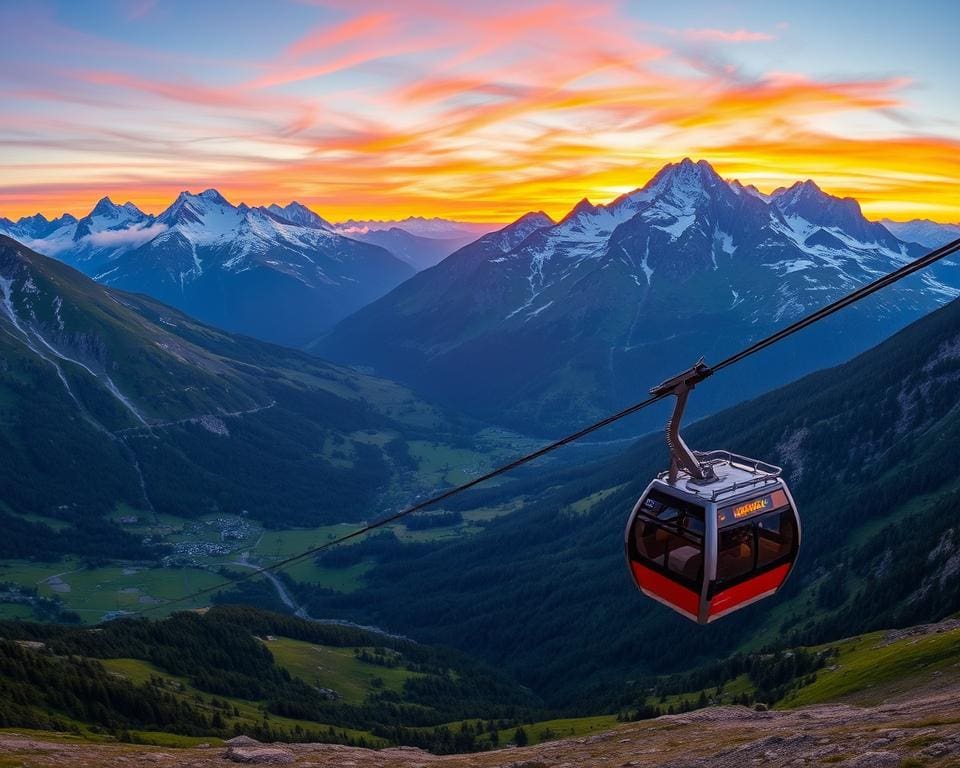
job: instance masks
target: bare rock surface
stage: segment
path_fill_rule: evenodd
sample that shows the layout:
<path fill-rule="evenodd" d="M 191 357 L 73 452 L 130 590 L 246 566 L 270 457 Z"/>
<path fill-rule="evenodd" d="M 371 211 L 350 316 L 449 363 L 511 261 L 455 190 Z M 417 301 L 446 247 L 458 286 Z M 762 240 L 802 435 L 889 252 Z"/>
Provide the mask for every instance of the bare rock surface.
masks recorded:
<path fill-rule="evenodd" d="M 405 747 L 372 750 L 325 744 L 263 744 L 244 737 L 229 740 L 224 749 L 199 748 L 174 749 L 115 744 L 95 744 L 52 735 L 48 738 L 0 732 L 0 763 L 33 768 L 97 768 L 120 765 L 203 768 L 225 768 L 237 764 L 291 765 L 315 768 L 751 768 L 800 768 L 829 765 L 845 768 L 899 768 L 906 760 L 932 768 L 955 766 L 960 755 L 960 684 L 950 684 L 939 690 L 868 707 L 832 704 L 785 711 L 758 712 L 744 707 L 717 707 L 622 726 L 602 734 L 469 755 L 435 756 L 418 749 Z"/>
<path fill-rule="evenodd" d="M 272 765 L 291 764 L 295 763 L 294 754 L 288 749 L 261 745 L 259 746 L 230 746 L 224 754 L 226 758 L 236 763 L 251 764 L 265 764 Z"/>
<path fill-rule="evenodd" d="M 845 768 L 898 768 L 901 763 L 901 758 L 897 753 L 886 751 L 869 751 L 845 761 L 841 765 Z"/>
<path fill-rule="evenodd" d="M 881 644 L 882 645 L 887 645 L 906 638 L 918 638 L 934 634 L 941 634 L 953 631 L 960 627 L 960 619 L 947 619 L 936 623 L 913 626 L 901 629 L 891 630 L 886 633 Z"/>
<path fill-rule="evenodd" d="M 262 743 L 253 738 L 245 735 L 240 735 L 227 740 L 223 743 L 229 747 L 243 747 L 258 746 Z"/>

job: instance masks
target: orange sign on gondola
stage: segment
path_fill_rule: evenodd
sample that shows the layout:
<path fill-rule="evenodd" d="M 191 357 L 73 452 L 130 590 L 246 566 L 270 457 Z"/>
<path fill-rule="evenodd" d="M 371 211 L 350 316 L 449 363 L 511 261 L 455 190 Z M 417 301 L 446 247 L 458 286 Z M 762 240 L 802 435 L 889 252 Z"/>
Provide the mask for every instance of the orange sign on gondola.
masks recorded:
<path fill-rule="evenodd" d="M 753 500 L 749 502 L 733 508 L 733 516 L 738 519 L 769 508 L 771 501 L 769 495 L 765 497 Z"/>

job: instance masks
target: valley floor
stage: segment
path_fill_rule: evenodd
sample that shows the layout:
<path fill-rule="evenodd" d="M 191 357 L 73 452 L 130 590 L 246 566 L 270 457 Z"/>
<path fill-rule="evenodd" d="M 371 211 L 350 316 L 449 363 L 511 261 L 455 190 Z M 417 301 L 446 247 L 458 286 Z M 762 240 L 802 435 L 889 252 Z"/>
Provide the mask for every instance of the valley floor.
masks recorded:
<path fill-rule="evenodd" d="M 22 766 L 26 768 L 81 767 L 112 765 L 194 766 L 204 768 L 242 763 L 266 763 L 329 768 L 344 766 L 368 766 L 375 768 L 558 768 L 620 766 L 671 768 L 740 768 L 751 764 L 771 767 L 833 765 L 855 768 L 891 768 L 954 766 L 960 761 L 960 684 L 952 680 L 939 689 L 907 694 L 870 708 L 836 703 L 783 711 L 759 712 L 743 707 L 716 707 L 621 726 L 608 732 L 582 738 L 549 742 L 533 747 L 504 749 L 487 753 L 438 757 L 414 748 L 395 748 L 378 751 L 323 744 L 207 746 L 179 749 L 58 741 L 32 734 L 0 733 L 0 766 Z"/>

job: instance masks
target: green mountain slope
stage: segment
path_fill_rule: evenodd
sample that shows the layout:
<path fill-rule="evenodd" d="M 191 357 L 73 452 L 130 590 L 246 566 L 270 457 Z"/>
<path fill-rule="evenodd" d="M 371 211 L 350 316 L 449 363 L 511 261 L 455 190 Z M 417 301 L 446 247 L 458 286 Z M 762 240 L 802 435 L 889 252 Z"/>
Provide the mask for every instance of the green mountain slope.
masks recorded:
<path fill-rule="evenodd" d="M 220 607 L 203 614 L 181 613 L 161 621 L 118 620 L 95 630 L 0 621 L 0 726 L 106 732 L 125 739 L 138 732 L 138 738 L 155 742 L 158 733 L 227 738 L 242 733 L 270 740 L 335 741 L 382 746 L 391 743 L 411 743 L 442 751 L 474 749 L 473 734 L 453 733 L 442 724 L 475 717 L 515 723 L 542 713 L 538 700 L 495 671 L 453 652 L 345 626 L 315 623 L 239 607 Z"/>
<path fill-rule="evenodd" d="M 622 686 L 607 707 L 615 706 L 622 716 L 661 714 L 719 704 L 761 704 L 779 709 L 789 709 L 811 705 L 848 703 L 863 706 L 875 706 L 955 688 L 960 682 L 960 669 L 956 663 L 960 648 L 960 621 L 949 619 L 942 622 L 894 630 L 875 631 L 824 644 L 738 654 L 685 673 L 633 680 Z"/>
<path fill-rule="evenodd" d="M 103 518 L 123 508 L 147 520 L 170 515 L 193 518 L 212 513 L 244 515 L 273 527 L 295 524 L 318 525 L 360 520 L 378 511 L 383 492 L 396 485 L 411 493 L 422 489 L 425 479 L 410 471 L 406 438 L 444 439 L 440 414 L 399 386 L 326 363 L 306 354 L 216 330 L 146 297 L 104 288 L 63 264 L 32 252 L 8 238 L 0 238 L 0 456 L 0 522 L 10 535 L 0 538 L 0 557 L 56 557 L 72 552 L 107 557 L 145 557 L 144 545 Z"/>
<path fill-rule="evenodd" d="M 956 659 L 960 646 L 960 622 L 954 620 L 900 630 L 869 633 L 818 646 L 743 653 L 678 674 L 640 677 L 610 686 L 579 708 L 608 713 L 575 718 L 551 711 L 499 673 L 454 652 L 344 626 L 322 625 L 245 608 L 221 607 L 203 614 L 182 613 L 159 622 L 121 620 L 92 631 L 18 622 L 0 622 L 0 729 L 68 732 L 92 741 L 118 740 L 180 748 L 243 734 L 270 741 L 326 741 L 378 747 L 410 743 L 438 753 L 484 751 L 518 739 L 534 744 L 612 729 L 618 721 L 646 719 L 718 705 L 762 705 L 782 710 L 811 705 L 848 703 L 871 707 L 955 690 L 960 682 Z"/>
<path fill-rule="evenodd" d="M 378 555 L 379 565 L 366 574 L 367 589 L 334 597 L 301 591 L 317 610 L 335 611 L 400 631 L 416 631 L 421 639 L 455 645 L 505 667 L 556 704 L 577 701 L 586 688 L 646 673 L 685 669 L 733 651 L 770 642 L 819 643 L 863 631 L 936 619 L 960 608 L 960 560 L 956 553 L 960 508 L 956 482 L 960 453 L 960 305 L 955 301 L 847 364 L 809 376 L 793 384 L 693 425 L 685 434 L 690 444 L 701 449 L 726 448 L 783 464 L 803 514 L 804 543 L 795 575 L 781 594 L 708 627 L 698 628 L 636 593 L 622 561 L 622 530 L 627 513 L 648 480 L 666 461 L 659 433 L 639 442 L 616 461 L 543 476 L 510 492 L 527 498 L 523 511 L 499 520 L 470 540 L 413 552 L 399 545 Z M 479 493 L 463 505 L 502 503 L 502 490 Z M 733 382 L 740 372 L 733 368 L 721 376 Z"/>

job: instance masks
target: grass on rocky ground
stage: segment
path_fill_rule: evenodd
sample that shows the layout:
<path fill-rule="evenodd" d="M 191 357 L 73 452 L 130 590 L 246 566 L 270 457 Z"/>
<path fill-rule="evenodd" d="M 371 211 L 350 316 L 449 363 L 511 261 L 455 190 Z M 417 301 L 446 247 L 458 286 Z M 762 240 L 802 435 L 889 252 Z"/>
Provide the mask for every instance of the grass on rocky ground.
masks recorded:
<path fill-rule="evenodd" d="M 777 705 L 781 707 L 794 707 L 827 702 L 842 701 L 868 705 L 880 703 L 894 696 L 940 685 L 960 679 L 960 628 L 946 632 L 906 638 L 890 643 L 884 643 L 885 632 L 876 632 L 814 649 L 837 648 L 838 654 L 827 667 L 818 671 L 816 681 L 790 694 Z"/>
<path fill-rule="evenodd" d="M 618 722 L 615 715 L 600 715 L 587 717 L 557 719 L 538 722 L 522 726 L 531 745 L 559 739 L 575 738 L 607 731 L 617 726 Z M 516 729 L 506 729 L 501 734 L 500 738 L 501 744 L 512 739 Z"/>

